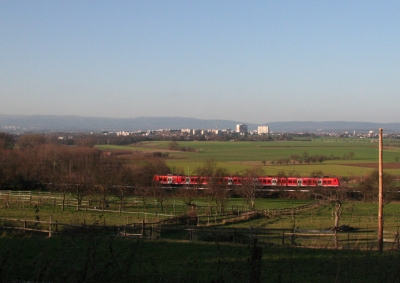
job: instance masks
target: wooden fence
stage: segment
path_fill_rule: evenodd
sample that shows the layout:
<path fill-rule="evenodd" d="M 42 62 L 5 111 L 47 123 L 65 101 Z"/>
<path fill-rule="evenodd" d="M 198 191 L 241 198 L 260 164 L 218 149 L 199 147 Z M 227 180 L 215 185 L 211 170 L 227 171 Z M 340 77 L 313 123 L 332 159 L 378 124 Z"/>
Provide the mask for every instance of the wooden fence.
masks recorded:
<path fill-rule="evenodd" d="M 270 243 L 283 246 L 293 246 L 319 248 L 376 249 L 377 245 L 377 231 L 371 230 L 360 230 L 341 232 L 326 230 L 312 230 L 257 228 L 230 228 L 207 226 L 197 226 L 188 224 L 190 220 L 183 218 L 177 218 L 165 219 L 159 222 L 147 223 L 145 221 L 117 226 L 108 226 L 64 223 L 49 221 L 26 220 L 6 218 L 0 218 L 0 227 L 9 231 L 26 234 L 27 233 L 39 233 L 44 234 L 50 237 L 56 234 L 76 234 L 80 233 L 101 232 L 120 237 L 131 237 L 153 239 L 157 239 L 162 238 L 166 239 L 171 238 L 181 240 L 197 241 L 226 242 L 249 244 L 256 238 L 259 243 Z M 400 242 L 399 231 L 395 232 L 384 231 L 384 237 L 385 249 L 400 250 Z"/>

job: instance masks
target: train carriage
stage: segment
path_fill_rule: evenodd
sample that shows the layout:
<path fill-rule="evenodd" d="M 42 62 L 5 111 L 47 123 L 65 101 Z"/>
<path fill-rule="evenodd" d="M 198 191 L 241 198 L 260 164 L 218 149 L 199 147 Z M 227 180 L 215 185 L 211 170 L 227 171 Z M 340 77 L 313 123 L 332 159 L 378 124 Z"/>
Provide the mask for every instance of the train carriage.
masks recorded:
<path fill-rule="evenodd" d="M 319 178 L 311 177 L 278 177 L 264 176 L 253 178 L 249 178 L 238 176 L 229 176 L 212 178 L 201 176 L 188 176 L 170 174 L 166 175 L 155 175 L 152 182 L 164 185 L 177 186 L 191 186 L 206 185 L 212 182 L 220 185 L 237 186 L 241 186 L 247 183 L 251 183 L 260 188 L 279 187 L 323 187 L 334 188 L 340 186 L 339 178 L 335 177 L 323 177 Z"/>

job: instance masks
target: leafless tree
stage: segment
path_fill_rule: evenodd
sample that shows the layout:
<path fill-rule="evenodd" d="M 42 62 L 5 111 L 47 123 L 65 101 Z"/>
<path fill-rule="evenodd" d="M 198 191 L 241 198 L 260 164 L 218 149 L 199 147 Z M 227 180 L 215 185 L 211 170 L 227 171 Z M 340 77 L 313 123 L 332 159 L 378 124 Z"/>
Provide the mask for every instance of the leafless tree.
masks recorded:
<path fill-rule="evenodd" d="M 46 138 L 44 135 L 38 134 L 25 134 L 27 135 L 22 135 L 22 136 L 18 138 L 17 145 L 18 143 L 19 148 L 23 149 L 28 148 L 33 148 L 39 145 L 45 144 L 46 142 Z"/>
<path fill-rule="evenodd" d="M 364 198 L 367 199 L 372 199 L 376 200 L 378 196 L 379 176 L 379 170 L 374 170 L 364 178 L 362 182 L 360 182 L 359 187 L 360 191 L 364 194 Z M 384 172 L 382 178 L 383 176 L 383 185 L 384 189 L 390 188 L 393 184 L 395 177 L 392 175 Z"/>
<path fill-rule="evenodd" d="M 223 176 L 228 176 L 228 172 L 226 168 L 220 167 L 217 166 L 217 162 L 213 159 L 209 159 L 204 161 L 203 165 L 195 169 L 196 174 L 205 178 L 208 180 L 207 190 L 207 194 L 210 200 L 215 202 L 220 211 L 220 213 L 224 213 L 226 206 L 229 201 L 230 196 L 228 184 L 223 183 Z"/>
<path fill-rule="evenodd" d="M 254 167 L 244 170 L 242 186 L 238 188 L 238 192 L 246 201 L 252 210 L 254 210 L 255 209 L 256 191 L 258 187 L 259 186 L 257 177 L 262 176 L 264 175 L 264 171 L 262 168 L 258 167 Z"/>
<path fill-rule="evenodd" d="M 124 202 L 126 198 L 126 197 L 130 195 L 133 189 L 134 184 L 134 180 L 132 172 L 132 168 L 127 166 L 123 166 L 115 173 L 117 174 L 115 187 L 114 185 L 113 190 L 113 194 L 118 198 L 119 202 L 119 212 L 121 215 L 122 211 Z"/>
<path fill-rule="evenodd" d="M 4 149 L 0 148 L 0 189 L 2 189 L 12 183 L 12 181 L 16 179 L 16 177 L 19 165 L 16 152 L 9 149 Z"/>
<path fill-rule="evenodd" d="M 15 143 L 14 138 L 11 134 L 3 132 L 0 132 L 0 149 L 13 149 Z"/>

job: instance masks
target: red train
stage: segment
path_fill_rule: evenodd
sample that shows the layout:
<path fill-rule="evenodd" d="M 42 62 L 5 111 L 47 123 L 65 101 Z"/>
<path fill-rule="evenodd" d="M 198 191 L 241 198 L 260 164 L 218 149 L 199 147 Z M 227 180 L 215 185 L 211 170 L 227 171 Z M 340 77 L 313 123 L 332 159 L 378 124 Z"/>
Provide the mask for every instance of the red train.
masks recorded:
<path fill-rule="evenodd" d="M 336 177 L 323 177 L 319 178 L 311 177 L 278 177 L 264 176 L 253 178 L 249 178 L 237 176 L 228 176 L 226 177 L 212 178 L 212 181 L 222 185 L 238 186 L 243 185 L 243 183 L 254 183 L 259 187 L 263 188 L 274 187 L 330 187 L 334 188 L 340 186 L 340 180 Z M 172 174 L 166 175 L 154 175 L 153 182 L 164 185 L 178 186 L 191 185 L 193 186 L 198 185 L 206 185 L 210 182 L 210 177 L 176 175 Z"/>

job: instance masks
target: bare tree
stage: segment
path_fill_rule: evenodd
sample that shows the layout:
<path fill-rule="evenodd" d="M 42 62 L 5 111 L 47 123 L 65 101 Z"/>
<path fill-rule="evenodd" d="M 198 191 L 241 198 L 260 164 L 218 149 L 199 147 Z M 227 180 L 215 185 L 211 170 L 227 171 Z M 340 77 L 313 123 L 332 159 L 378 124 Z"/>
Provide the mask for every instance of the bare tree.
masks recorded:
<path fill-rule="evenodd" d="M 207 159 L 201 166 L 194 168 L 197 175 L 202 177 L 206 179 L 208 183 L 207 186 L 207 194 L 210 201 L 215 201 L 216 205 L 219 209 L 220 213 L 224 213 L 227 204 L 229 200 L 230 194 L 228 189 L 228 185 L 223 182 L 223 177 L 228 176 L 228 172 L 226 168 L 220 167 L 217 166 L 217 162 L 213 159 Z"/>
<path fill-rule="evenodd" d="M 116 173 L 119 169 L 119 165 L 116 161 L 114 157 L 110 156 L 103 156 L 100 161 L 96 169 L 94 177 L 95 183 L 96 188 L 101 195 L 101 199 L 100 204 L 103 210 L 108 207 L 109 199 L 110 194 L 114 185 L 116 181 L 115 179 Z"/>
<path fill-rule="evenodd" d="M 70 176 L 72 183 L 70 187 L 71 196 L 75 198 L 77 202 L 76 206 L 76 210 L 79 210 L 81 205 L 84 198 L 92 192 L 93 184 L 93 180 L 91 175 L 87 174 L 87 172 L 83 172 L 79 173 L 76 173 Z"/>
<path fill-rule="evenodd" d="M 284 170 L 279 170 L 277 176 L 277 183 L 280 187 L 283 183 L 283 179 L 284 181 L 287 177 L 286 174 Z"/>
<path fill-rule="evenodd" d="M 199 192 L 198 188 L 190 187 L 191 188 L 186 187 L 182 187 L 181 189 L 180 187 L 178 194 L 183 200 L 183 201 L 187 206 L 189 210 L 188 212 L 190 212 L 194 211 L 197 206 L 197 205 L 194 201 L 199 194 Z"/>
<path fill-rule="evenodd" d="M 38 134 L 27 134 L 20 137 L 19 138 L 17 142 L 18 146 L 22 149 L 29 148 L 33 148 L 39 145 L 45 144 L 46 142 L 46 138 L 44 135 Z"/>
<path fill-rule="evenodd" d="M 162 212 L 164 212 L 164 204 L 169 197 L 169 194 L 166 188 L 161 187 L 156 184 L 153 183 L 153 184 L 151 187 L 153 194 L 153 196 L 157 202 L 157 208 L 159 204 Z"/>
<path fill-rule="evenodd" d="M 116 183 L 114 187 L 113 188 L 113 193 L 115 194 L 119 201 L 119 212 L 121 215 L 122 211 L 124 202 L 126 198 L 132 191 L 132 189 L 134 185 L 134 180 L 131 167 L 126 166 L 122 166 L 116 173 L 117 173 Z"/>
<path fill-rule="evenodd" d="M 262 168 L 258 167 L 253 167 L 249 169 L 244 170 L 242 186 L 238 188 L 238 192 L 246 201 L 252 210 L 254 210 L 255 209 L 256 191 L 259 185 L 257 177 L 265 175 L 264 174 L 264 172 Z"/>
<path fill-rule="evenodd" d="M 364 178 L 362 182 L 360 182 L 359 187 L 360 191 L 364 194 L 364 198 L 367 199 L 377 199 L 377 195 L 378 191 L 377 189 L 379 184 L 379 172 L 378 170 L 374 170 Z M 383 184 L 384 188 L 386 188 L 391 187 L 395 178 L 393 175 L 384 172 L 382 178 L 383 176 Z"/>
<path fill-rule="evenodd" d="M 9 149 L 4 149 L 0 148 L 0 189 L 2 189 L 10 185 L 16 178 L 19 163 L 18 160 L 18 156 L 15 151 L 13 151 Z"/>
<path fill-rule="evenodd" d="M 14 138 L 11 134 L 3 132 L 0 132 L 0 149 L 13 149 L 15 143 Z"/>

